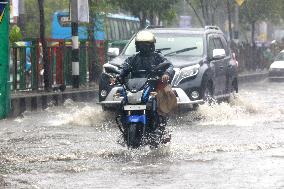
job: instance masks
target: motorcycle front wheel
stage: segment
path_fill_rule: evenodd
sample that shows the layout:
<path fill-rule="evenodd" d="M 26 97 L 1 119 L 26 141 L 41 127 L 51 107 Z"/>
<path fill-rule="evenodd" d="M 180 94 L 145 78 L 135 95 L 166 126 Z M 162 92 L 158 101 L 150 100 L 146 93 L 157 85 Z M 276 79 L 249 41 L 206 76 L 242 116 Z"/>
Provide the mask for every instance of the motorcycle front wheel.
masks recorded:
<path fill-rule="evenodd" d="M 126 136 L 127 142 L 127 146 L 130 148 L 138 148 L 142 143 L 142 129 L 140 125 L 135 123 L 131 123 L 128 128 L 127 131 L 127 138 Z"/>

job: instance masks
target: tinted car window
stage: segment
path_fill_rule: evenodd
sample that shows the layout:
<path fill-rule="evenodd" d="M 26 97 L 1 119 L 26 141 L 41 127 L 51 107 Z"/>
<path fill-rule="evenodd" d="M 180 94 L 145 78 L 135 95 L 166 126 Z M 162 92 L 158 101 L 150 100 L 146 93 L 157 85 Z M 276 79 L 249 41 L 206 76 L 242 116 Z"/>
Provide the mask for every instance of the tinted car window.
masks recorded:
<path fill-rule="evenodd" d="M 204 50 L 203 39 L 202 35 L 194 35 L 174 34 L 155 34 L 156 40 L 156 49 L 171 48 L 168 50 L 163 50 L 162 53 L 165 54 L 179 50 L 192 47 L 196 47 L 196 49 L 188 51 L 178 54 L 175 55 L 177 56 L 181 56 L 198 57 L 202 57 L 203 55 Z M 135 42 L 134 38 L 127 48 L 124 54 L 130 56 L 136 53 Z"/>
<path fill-rule="evenodd" d="M 222 43 L 225 50 L 227 56 L 229 56 L 230 52 L 230 49 L 229 51 L 227 40 L 223 37 L 225 36 L 220 36 L 221 40 Z"/>
<path fill-rule="evenodd" d="M 220 38 L 218 37 L 216 38 L 214 38 L 215 48 L 218 49 L 224 49 L 223 45 Z"/>
<path fill-rule="evenodd" d="M 214 38 L 213 37 L 209 37 L 208 53 L 209 58 L 212 58 L 213 56 L 213 50 L 215 49 Z"/>
<path fill-rule="evenodd" d="M 284 53 L 283 52 L 279 54 L 275 59 L 275 61 L 284 61 Z"/>

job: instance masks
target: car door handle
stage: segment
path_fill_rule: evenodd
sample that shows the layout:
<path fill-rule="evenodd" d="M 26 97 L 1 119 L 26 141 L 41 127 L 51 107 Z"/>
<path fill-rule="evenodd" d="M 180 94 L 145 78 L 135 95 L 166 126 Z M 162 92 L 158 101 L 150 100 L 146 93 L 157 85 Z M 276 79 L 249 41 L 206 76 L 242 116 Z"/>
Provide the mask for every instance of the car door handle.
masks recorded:
<path fill-rule="evenodd" d="M 219 66 L 220 69 L 223 69 L 225 67 L 223 66 Z"/>

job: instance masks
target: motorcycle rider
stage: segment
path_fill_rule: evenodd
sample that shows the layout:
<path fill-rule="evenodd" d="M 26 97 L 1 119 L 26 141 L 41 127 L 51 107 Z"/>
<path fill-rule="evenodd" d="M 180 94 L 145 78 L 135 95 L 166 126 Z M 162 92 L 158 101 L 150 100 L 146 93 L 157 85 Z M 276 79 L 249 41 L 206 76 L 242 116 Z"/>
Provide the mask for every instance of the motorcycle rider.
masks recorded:
<path fill-rule="evenodd" d="M 173 66 L 166 58 L 159 53 L 155 51 L 155 46 L 156 40 L 154 34 L 146 30 L 144 30 L 137 33 L 135 40 L 136 52 L 138 52 L 134 55 L 126 59 L 122 66 L 122 70 L 120 76 L 119 74 L 119 79 L 123 82 L 124 82 L 126 77 L 127 77 L 130 73 L 132 78 L 135 78 L 140 76 L 139 74 L 139 70 L 144 70 L 146 71 L 146 75 L 152 71 L 155 67 L 162 63 L 169 63 L 170 66 L 164 72 L 161 77 L 161 81 L 166 84 L 173 76 L 174 75 Z M 166 123 L 166 117 L 159 115 L 159 129 L 161 129 L 161 127 L 165 127 Z"/>

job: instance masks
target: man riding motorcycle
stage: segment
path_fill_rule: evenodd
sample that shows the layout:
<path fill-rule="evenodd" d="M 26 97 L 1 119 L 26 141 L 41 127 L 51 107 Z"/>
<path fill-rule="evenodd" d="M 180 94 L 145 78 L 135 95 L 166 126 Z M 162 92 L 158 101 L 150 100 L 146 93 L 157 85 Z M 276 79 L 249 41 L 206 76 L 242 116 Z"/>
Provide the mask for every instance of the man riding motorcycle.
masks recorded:
<path fill-rule="evenodd" d="M 146 75 L 152 71 L 155 67 L 162 63 L 169 63 L 169 66 L 161 76 L 161 80 L 165 85 L 171 78 L 172 80 L 173 74 L 174 76 L 173 66 L 168 60 L 159 53 L 155 51 L 155 44 L 156 40 L 154 35 L 151 32 L 147 31 L 141 31 L 137 33 L 135 40 L 136 50 L 136 54 L 126 59 L 122 66 L 122 70 L 120 75 L 119 76 L 119 80 L 123 82 L 124 82 L 126 77 L 127 77 L 130 73 L 132 78 L 136 78 L 141 77 L 141 71 L 144 71 Z M 160 114 L 158 117 L 159 117 L 159 125 L 158 129 L 163 131 L 166 124 L 166 117 L 165 117 Z M 154 86 L 154 88 L 160 87 L 158 86 Z M 159 85 L 162 86 L 164 85 Z"/>

